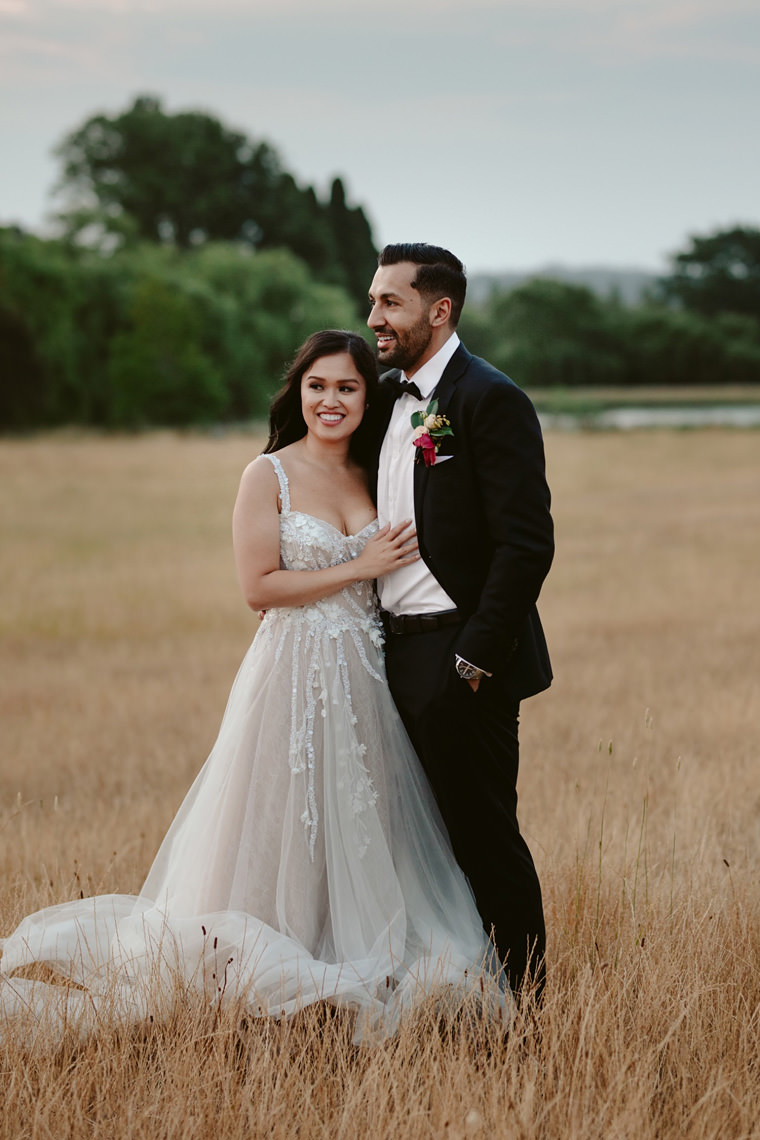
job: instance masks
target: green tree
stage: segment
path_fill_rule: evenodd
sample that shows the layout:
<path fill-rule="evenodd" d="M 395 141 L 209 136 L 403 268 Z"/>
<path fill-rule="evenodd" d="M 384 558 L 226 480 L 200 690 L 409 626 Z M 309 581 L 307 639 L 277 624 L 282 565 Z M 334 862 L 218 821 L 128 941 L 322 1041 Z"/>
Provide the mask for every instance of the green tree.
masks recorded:
<path fill-rule="evenodd" d="M 217 299 L 217 332 L 220 342 L 218 352 L 222 361 L 229 394 L 228 416 L 236 420 L 264 414 L 283 373 L 285 362 L 308 335 L 324 327 L 356 328 L 360 323 L 355 307 L 343 289 L 317 281 L 303 262 L 286 249 L 254 253 L 241 247 L 210 243 L 187 256 L 187 271 L 204 283 Z"/>
<path fill-rule="evenodd" d="M 497 292 L 491 298 L 485 309 L 490 325 L 490 358 L 494 364 L 525 386 L 571 386 L 619 382 L 622 364 L 617 346 L 612 315 L 618 308 L 615 302 L 605 302 L 585 287 L 549 279 L 536 278 L 507 293 Z M 478 332 L 483 337 L 482 325 Z"/>
<path fill-rule="evenodd" d="M 360 307 L 361 312 L 365 311 L 369 287 L 377 267 L 377 252 L 374 245 L 370 224 L 362 208 L 348 206 L 345 188 L 340 178 L 335 178 L 332 183 L 329 203 L 327 207 L 327 217 L 336 247 L 339 251 L 346 285 L 350 294 Z"/>
<path fill-rule="evenodd" d="M 222 416 L 227 402 L 227 395 L 221 370 L 202 345 L 203 309 L 191 294 L 160 278 L 144 276 L 134 283 L 128 310 L 129 327 L 116 334 L 111 341 L 105 377 L 108 393 L 108 422 L 113 426 L 139 426 L 147 424 L 179 424 L 214 421 Z"/>
<path fill-rule="evenodd" d="M 352 327 L 357 323 L 355 310 L 343 289 L 318 283 L 303 262 L 284 249 L 256 253 L 244 246 L 209 242 L 191 251 L 147 245 L 113 256 L 129 286 L 128 317 L 120 333 L 110 342 L 108 371 L 109 421 L 114 424 L 208 422 L 214 420 L 241 420 L 264 414 L 282 375 L 284 363 L 305 337 L 318 328 L 333 325 Z"/>
<path fill-rule="evenodd" d="M 59 216 L 68 238 L 108 250 L 142 241 L 177 245 L 188 250 L 207 241 L 239 241 L 259 249 L 290 248 L 321 280 L 346 287 L 359 303 L 364 300 L 376 257 L 368 221 L 360 207 L 348 207 L 340 179 L 335 181 L 329 202 L 323 204 L 311 186 L 302 187 L 282 166 L 278 152 L 268 142 L 254 142 L 207 113 L 188 111 L 169 115 L 154 96 L 139 96 L 127 110 L 114 116 L 95 115 L 66 137 L 56 151 L 64 166 L 57 190 L 68 199 Z"/>
<path fill-rule="evenodd" d="M 22 428 L 42 423 L 45 419 L 48 379 L 44 363 L 40 358 L 28 325 L 17 308 L 0 299 L 0 425 L 4 430 Z"/>
<path fill-rule="evenodd" d="M 751 318 L 729 314 L 708 318 L 697 313 L 650 304 L 646 304 L 625 312 L 625 318 L 621 325 L 620 357 L 624 364 L 624 380 L 632 384 L 665 385 L 684 385 L 756 383 L 760 379 L 760 328 Z"/>
<path fill-rule="evenodd" d="M 462 324 L 463 337 L 470 348 L 485 356 L 523 386 L 684 385 L 755 383 L 760 381 L 760 324 L 752 317 L 724 312 L 712 317 L 651 301 L 628 308 L 614 297 L 599 297 L 586 288 L 548 279 L 535 279 L 509 292 L 495 292 L 486 304 L 465 312 Z"/>
<path fill-rule="evenodd" d="M 355 327 L 361 323 L 345 289 L 319 282 L 293 253 L 282 249 L 258 253 L 241 244 L 211 243 L 184 252 L 175 246 L 141 243 L 108 256 L 7 230 L 0 230 L 0 426 L 7 429 L 63 423 L 133 426 L 154 423 L 189 423 L 248 418 L 264 414 L 289 356 L 309 333 L 326 326 Z"/>
<path fill-rule="evenodd" d="M 140 95 L 128 110 L 115 116 L 95 115 L 66 137 L 56 151 L 64 164 L 58 190 L 67 194 L 72 205 L 60 215 L 69 225 L 69 232 L 80 233 L 82 222 L 91 227 L 99 224 L 104 234 L 92 234 L 96 241 L 130 226 L 136 239 L 173 243 L 185 248 L 208 238 L 227 240 L 256 240 L 259 236 L 255 207 L 274 195 L 283 176 L 277 154 L 267 143 L 251 144 L 243 134 L 227 129 L 215 117 L 199 112 L 164 113 L 158 98 Z"/>
<path fill-rule="evenodd" d="M 760 319 L 760 229 L 749 227 L 735 227 L 704 236 L 691 236 L 689 247 L 673 256 L 671 274 L 660 280 L 660 290 L 665 299 L 678 302 L 684 307 L 709 317 L 719 313 L 734 313 Z"/>
<path fill-rule="evenodd" d="M 0 309 L 3 313 L 0 353 L 4 363 L 0 384 L 3 423 L 102 423 L 103 407 L 100 386 L 109 337 L 118 327 L 124 284 L 106 260 L 86 258 L 59 242 L 48 241 L 12 230 L 0 230 Z"/>

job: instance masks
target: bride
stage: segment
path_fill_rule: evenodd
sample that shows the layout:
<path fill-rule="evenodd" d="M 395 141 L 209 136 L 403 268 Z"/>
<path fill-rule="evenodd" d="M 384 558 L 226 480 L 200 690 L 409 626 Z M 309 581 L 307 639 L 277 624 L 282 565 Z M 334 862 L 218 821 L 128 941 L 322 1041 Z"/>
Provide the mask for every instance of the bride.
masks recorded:
<path fill-rule="evenodd" d="M 7 1018 L 67 1021 L 85 1033 L 106 1017 L 139 1021 L 180 984 L 199 991 L 218 1004 L 242 999 L 254 1014 L 284 1016 L 321 999 L 359 1009 L 361 1026 L 391 1033 L 408 1004 L 439 987 L 475 985 L 482 972 L 488 945 L 469 886 L 455 860 L 431 793 L 388 692 L 373 581 L 419 557 L 411 525 L 379 528 L 361 464 L 363 417 L 378 382 L 374 357 L 361 336 L 330 330 L 314 334 L 300 349 L 272 406 L 268 448 L 244 471 L 232 521 L 236 564 L 246 602 L 266 614 L 235 680 L 215 746 L 180 807 L 138 896 L 108 895 L 51 906 L 27 917 L 4 943 L 0 971 L 0 1009 Z M 32 963 L 44 963 L 76 986 L 30 981 L 13 974 Z"/>

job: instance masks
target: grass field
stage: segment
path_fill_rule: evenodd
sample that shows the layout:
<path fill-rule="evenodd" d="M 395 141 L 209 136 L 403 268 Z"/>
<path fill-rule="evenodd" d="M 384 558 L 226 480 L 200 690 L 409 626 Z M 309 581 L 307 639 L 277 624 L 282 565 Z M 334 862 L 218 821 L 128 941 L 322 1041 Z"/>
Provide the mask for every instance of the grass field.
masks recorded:
<path fill-rule="evenodd" d="M 185 1008 L 167 1022 L 41 1052 L 1 1042 L 2 1137 L 216 1137 L 531 1138 L 586 1140 L 760 1137 L 760 735 L 758 548 L 760 529 L 760 454 L 757 433 L 716 432 L 549 435 L 547 442 L 559 551 L 541 603 L 557 676 L 554 688 L 522 707 L 521 819 L 544 885 L 549 941 L 549 984 L 541 1011 L 517 1022 L 507 1040 L 472 1022 L 447 1035 L 426 1009 L 394 1039 L 371 1051 L 351 1046 L 350 1016 L 316 1009 L 282 1025 Z M 241 469 L 261 446 L 256 436 L 202 437 L 157 433 L 132 438 L 50 437 L 0 443 L 0 672 L 0 935 L 31 909 L 81 893 L 137 890 L 166 827 L 214 739 L 231 681 L 257 624 L 238 595 L 230 545 L 230 514 Z"/>

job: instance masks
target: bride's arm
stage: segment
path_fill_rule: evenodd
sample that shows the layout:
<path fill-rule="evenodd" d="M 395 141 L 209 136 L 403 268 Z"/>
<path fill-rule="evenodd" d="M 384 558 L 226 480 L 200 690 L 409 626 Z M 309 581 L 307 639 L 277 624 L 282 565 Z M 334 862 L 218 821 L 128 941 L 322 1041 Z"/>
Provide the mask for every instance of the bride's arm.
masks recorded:
<path fill-rule="evenodd" d="M 407 522 L 393 528 L 385 527 L 367 542 L 358 558 L 324 569 L 298 571 L 280 569 L 280 522 L 277 503 L 279 490 L 275 470 L 267 459 L 254 460 L 244 471 L 233 514 L 233 541 L 238 578 L 245 599 L 250 608 L 257 611 L 278 607 L 304 605 L 330 595 L 357 581 L 379 577 L 419 559 L 414 531 Z"/>

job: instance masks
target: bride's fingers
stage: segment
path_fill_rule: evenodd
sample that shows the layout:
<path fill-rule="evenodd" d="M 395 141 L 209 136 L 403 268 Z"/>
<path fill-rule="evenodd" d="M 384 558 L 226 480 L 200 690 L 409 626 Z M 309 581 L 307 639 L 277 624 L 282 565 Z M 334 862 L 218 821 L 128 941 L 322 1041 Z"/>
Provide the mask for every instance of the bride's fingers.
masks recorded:
<path fill-rule="evenodd" d="M 396 560 L 400 563 L 414 561 L 420 557 L 419 551 L 416 542 L 413 545 L 399 550 L 396 553 Z"/>
<path fill-rule="evenodd" d="M 388 530 L 386 537 L 391 541 L 404 540 L 417 535 L 411 519 L 406 519 Z"/>
<path fill-rule="evenodd" d="M 402 554 L 409 553 L 419 548 L 416 536 L 406 536 L 401 540 L 397 540 L 391 545 L 390 549 L 394 550 L 398 554 Z"/>
<path fill-rule="evenodd" d="M 397 557 L 417 549 L 418 545 L 416 534 L 412 535 L 405 535 L 392 538 L 388 535 L 384 536 L 376 536 L 372 541 L 376 543 L 380 549 L 384 549 L 393 557 Z"/>

